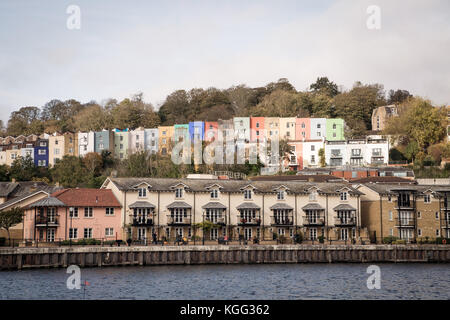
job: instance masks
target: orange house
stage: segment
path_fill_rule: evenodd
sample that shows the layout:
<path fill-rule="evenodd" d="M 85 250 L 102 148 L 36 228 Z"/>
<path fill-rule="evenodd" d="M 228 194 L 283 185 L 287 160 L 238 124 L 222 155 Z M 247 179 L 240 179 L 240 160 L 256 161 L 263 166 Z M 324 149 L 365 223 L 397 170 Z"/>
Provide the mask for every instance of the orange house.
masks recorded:
<path fill-rule="evenodd" d="M 309 140 L 311 136 L 310 119 L 311 118 L 297 118 L 296 121 L 295 140 Z"/>
<path fill-rule="evenodd" d="M 110 189 L 76 189 L 64 189 L 56 192 L 47 197 L 30 204 L 26 209 L 24 215 L 24 239 L 29 240 L 48 242 L 67 240 L 87 239 L 116 240 L 121 238 L 122 230 L 121 205 Z"/>
<path fill-rule="evenodd" d="M 255 142 L 258 140 L 263 140 L 265 136 L 265 128 L 264 124 L 265 122 L 265 118 L 263 117 L 251 117 L 250 120 L 250 141 Z"/>
<path fill-rule="evenodd" d="M 212 122 L 204 121 L 205 125 L 204 130 L 205 130 L 204 139 L 205 141 L 210 142 L 217 140 L 218 136 L 218 123 L 216 122 Z"/>

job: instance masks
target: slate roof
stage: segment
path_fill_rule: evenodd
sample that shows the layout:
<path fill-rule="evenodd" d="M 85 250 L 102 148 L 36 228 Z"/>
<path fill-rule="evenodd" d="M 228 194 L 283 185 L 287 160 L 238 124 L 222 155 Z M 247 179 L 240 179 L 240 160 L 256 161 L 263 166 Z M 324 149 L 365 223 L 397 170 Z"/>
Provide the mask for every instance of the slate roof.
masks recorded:
<path fill-rule="evenodd" d="M 191 208 L 193 207 L 185 202 L 181 201 L 176 201 L 174 202 L 173 202 L 167 206 L 168 209 L 173 208 Z"/>
<path fill-rule="evenodd" d="M 378 193 L 382 195 L 395 195 L 396 191 L 405 190 L 409 190 L 416 191 L 419 195 L 424 193 L 426 191 L 430 190 L 434 192 L 450 192 L 450 185 L 410 185 L 388 184 L 364 184 L 365 186 Z"/>
<path fill-rule="evenodd" d="M 146 201 L 137 201 L 128 206 L 130 207 L 128 208 L 155 208 L 155 205 L 152 204 Z"/>
<path fill-rule="evenodd" d="M 287 210 L 292 210 L 294 209 L 290 206 L 284 203 L 278 203 L 276 204 L 271 206 L 269 209 L 272 210 L 284 209 Z"/>
<path fill-rule="evenodd" d="M 236 207 L 238 210 L 243 209 L 260 209 L 260 207 L 252 202 L 246 202 L 241 204 Z"/>
<path fill-rule="evenodd" d="M 348 182 L 323 182 L 289 181 L 260 181 L 238 180 L 225 180 L 203 179 L 186 179 L 164 178 L 109 178 L 120 190 L 127 191 L 138 190 L 132 187 L 144 182 L 152 186 L 147 189 L 150 191 L 155 191 L 168 192 L 174 190 L 170 188 L 177 184 L 182 183 L 188 186 L 187 192 L 209 192 L 207 187 L 213 184 L 222 186 L 221 192 L 240 193 L 242 192 L 241 188 L 251 185 L 256 188 L 253 192 L 260 193 L 275 193 L 274 189 L 282 185 L 288 188 L 288 193 L 306 194 L 310 188 L 314 186 L 319 189 L 319 193 L 330 194 L 339 194 L 338 190 L 344 187 L 349 188 L 349 193 L 355 195 L 361 195 L 362 193 L 354 188 Z"/>
<path fill-rule="evenodd" d="M 29 205 L 29 208 L 42 207 L 64 207 L 67 205 L 57 198 L 53 197 L 50 196 L 50 197 L 45 198 L 35 202 Z"/>
<path fill-rule="evenodd" d="M 227 207 L 221 203 L 217 202 L 210 202 L 201 207 L 204 209 L 226 209 Z"/>
<path fill-rule="evenodd" d="M 310 203 L 302 207 L 302 210 L 325 210 L 325 208 L 324 208 L 317 203 Z"/>
<path fill-rule="evenodd" d="M 350 205 L 348 204 L 339 204 L 339 205 L 333 208 L 333 210 L 337 211 L 344 210 L 356 211 L 356 209 Z"/>

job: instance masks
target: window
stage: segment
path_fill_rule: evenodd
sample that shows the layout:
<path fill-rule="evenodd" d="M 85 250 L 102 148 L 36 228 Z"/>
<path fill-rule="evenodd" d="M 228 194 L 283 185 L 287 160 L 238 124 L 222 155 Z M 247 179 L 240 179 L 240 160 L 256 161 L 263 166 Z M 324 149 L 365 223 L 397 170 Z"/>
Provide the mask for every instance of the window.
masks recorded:
<path fill-rule="evenodd" d="M 311 151 L 315 151 L 315 146 L 313 145 L 311 145 Z"/>
<path fill-rule="evenodd" d="M 78 238 L 78 229 L 76 228 L 69 228 L 69 239 L 74 239 Z"/>
<path fill-rule="evenodd" d="M 123 136 L 120 136 L 120 141 L 123 141 Z"/>
<path fill-rule="evenodd" d="M 177 188 L 175 191 L 175 198 L 182 198 L 183 196 L 183 189 L 181 188 Z"/>
<path fill-rule="evenodd" d="M 139 135 L 136 135 L 136 140 L 139 140 Z"/>
<path fill-rule="evenodd" d="M 84 145 L 84 151 L 87 151 L 87 147 L 88 146 Z"/>
<path fill-rule="evenodd" d="M 310 193 L 309 196 L 309 200 L 311 201 L 315 201 L 317 198 L 317 191 L 314 191 Z"/>
<path fill-rule="evenodd" d="M 46 166 L 46 160 L 38 160 L 38 166 Z"/>
<path fill-rule="evenodd" d="M 390 209 L 389 211 L 389 220 L 392 221 L 393 219 L 393 213 Z"/>
<path fill-rule="evenodd" d="M 69 209 L 69 217 L 73 217 L 78 218 L 78 208 L 76 207 L 72 207 L 70 208 Z"/>
<path fill-rule="evenodd" d="M 105 237 L 109 237 L 114 236 L 114 229 L 112 228 L 105 228 Z"/>
<path fill-rule="evenodd" d="M 38 155 L 46 155 L 46 150 L 44 149 L 39 149 L 38 151 Z"/>
<path fill-rule="evenodd" d="M 321 132 L 317 132 L 317 136 L 320 137 L 321 136 Z"/>
<path fill-rule="evenodd" d="M 256 130 L 256 135 L 259 136 L 259 130 Z"/>
<path fill-rule="evenodd" d="M 347 199 L 348 193 L 346 192 L 341 192 L 340 195 L 340 200 L 343 201 L 347 201 Z"/>
<path fill-rule="evenodd" d="M 99 149 L 102 150 L 104 149 L 104 144 L 102 143 L 99 144 Z"/>
<path fill-rule="evenodd" d="M 418 236 L 422 236 L 422 230 L 420 229 L 418 229 Z"/>
<path fill-rule="evenodd" d="M 68 151 L 68 153 L 73 153 L 73 148 L 69 148 Z"/>
<path fill-rule="evenodd" d="M 284 200 L 285 193 L 284 190 L 279 190 L 277 193 L 277 199 L 280 200 Z"/>
<path fill-rule="evenodd" d="M 120 150 L 123 150 L 123 144 L 120 144 Z"/>
<path fill-rule="evenodd" d="M 314 164 L 315 162 L 315 155 L 311 155 L 311 164 Z"/>
<path fill-rule="evenodd" d="M 256 124 L 256 128 L 259 128 L 260 126 L 258 121 Z"/>
<path fill-rule="evenodd" d="M 166 138 L 163 138 L 162 140 L 162 144 L 166 144 Z"/>
<path fill-rule="evenodd" d="M 388 195 L 388 202 L 392 202 L 392 196 L 390 195 Z"/>
<path fill-rule="evenodd" d="M 14 153 L 11 154 L 11 159 L 16 159 L 16 154 Z"/>
<path fill-rule="evenodd" d="M 431 198 L 430 194 L 425 194 L 424 197 L 424 203 L 428 204 L 431 203 Z"/>
<path fill-rule="evenodd" d="M 40 142 L 39 146 L 40 145 L 42 147 L 46 147 L 47 145 L 47 143 L 45 142 Z"/>
<path fill-rule="evenodd" d="M 84 228 L 84 237 L 85 239 L 92 238 L 92 228 Z"/>
<path fill-rule="evenodd" d="M 218 190 L 216 189 L 212 190 L 211 191 L 211 198 L 216 199 L 218 198 Z"/>
<path fill-rule="evenodd" d="M 59 142 L 57 141 L 59 140 L 55 140 L 55 145 L 58 145 Z"/>
<path fill-rule="evenodd" d="M 141 198 L 146 197 L 147 195 L 147 189 L 145 188 L 139 188 L 138 191 L 138 197 Z"/>
<path fill-rule="evenodd" d="M 120 159 L 123 159 L 124 158 L 124 154 L 122 153 L 119 154 Z"/>
<path fill-rule="evenodd" d="M 440 230 L 438 229 L 436 229 L 436 236 L 440 236 Z"/>
<path fill-rule="evenodd" d="M 439 212 L 435 212 L 435 217 L 438 221 L 439 217 Z"/>
<path fill-rule="evenodd" d="M 333 124 L 333 129 L 336 129 L 336 124 Z"/>
<path fill-rule="evenodd" d="M 390 230 L 390 236 L 394 236 L 394 232 L 392 228 Z"/>
<path fill-rule="evenodd" d="M 84 208 L 84 217 L 88 218 L 92 218 L 93 216 L 93 208 L 91 207 L 88 207 Z"/>
<path fill-rule="evenodd" d="M 54 149 L 54 154 L 57 155 L 61 154 L 60 153 L 59 151 L 61 151 L 57 148 Z"/>
<path fill-rule="evenodd" d="M 301 128 L 305 128 L 305 123 L 304 122 L 301 124 Z"/>
<path fill-rule="evenodd" d="M 351 151 L 351 155 L 354 156 L 360 156 L 361 154 L 361 149 L 352 149 Z"/>
<path fill-rule="evenodd" d="M 419 212 L 421 211 L 417 212 L 417 216 L 420 220 L 421 216 L 421 212 Z"/>
<path fill-rule="evenodd" d="M 252 191 L 250 190 L 244 190 L 244 199 L 252 199 Z"/>
<path fill-rule="evenodd" d="M 321 128 L 321 124 L 317 124 L 317 129 L 320 129 Z"/>
<path fill-rule="evenodd" d="M 113 216 L 114 214 L 114 208 L 106 208 L 106 215 L 109 216 Z"/>

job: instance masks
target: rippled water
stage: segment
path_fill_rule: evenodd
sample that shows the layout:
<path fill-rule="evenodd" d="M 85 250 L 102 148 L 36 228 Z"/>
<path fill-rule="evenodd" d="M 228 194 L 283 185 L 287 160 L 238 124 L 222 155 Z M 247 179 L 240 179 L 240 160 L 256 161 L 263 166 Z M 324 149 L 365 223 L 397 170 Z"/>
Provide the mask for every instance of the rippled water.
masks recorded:
<path fill-rule="evenodd" d="M 86 299 L 243 299 L 450 299 L 450 264 L 379 264 L 381 271 L 381 290 L 369 290 L 366 285 L 368 276 L 367 271 L 368 264 L 300 264 L 290 265 L 224 265 L 178 266 L 126 267 L 94 268 L 82 269 L 82 279 L 89 282 L 85 295 Z M 66 286 L 68 275 L 65 269 L 48 269 L 44 270 L 33 270 L 0 272 L 0 299 L 83 299 L 83 290 L 69 290 Z"/>

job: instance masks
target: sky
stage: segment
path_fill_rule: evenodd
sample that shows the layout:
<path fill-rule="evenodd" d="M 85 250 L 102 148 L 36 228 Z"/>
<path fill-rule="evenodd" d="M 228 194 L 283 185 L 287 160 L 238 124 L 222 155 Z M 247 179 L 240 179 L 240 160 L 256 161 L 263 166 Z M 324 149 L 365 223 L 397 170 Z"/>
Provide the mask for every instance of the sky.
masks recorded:
<path fill-rule="evenodd" d="M 305 90 L 320 76 L 326 76 L 344 89 L 349 89 L 357 81 L 383 84 L 386 89 L 407 89 L 412 93 L 429 99 L 436 104 L 450 104 L 450 0 L 317 0 L 313 1 L 289 0 L 230 0 L 226 1 L 174 0 L 156 1 L 70 0 L 1 0 L 0 8 L 0 119 L 6 122 L 11 112 L 25 106 L 41 106 L 53 99 L 76 99 L 83 103 L 94 100 L 100 103 L 109 98 L 123 99 L 139 92 L 144 92 L 144 99 L 158 107 L 173 90 L 215 87 L 222 89 L 241 84 L 257 87 L 285 77 L 299 90 Z M 77 5 L 80 10 L 80 29 L 67 29 L 67 21 L 73 15 L 66 12 L 69 5 Z M 366 10 L 371 4 L 380 7 L 380 29 L 368 29 L 367 22 L 373 13 Z"/>

